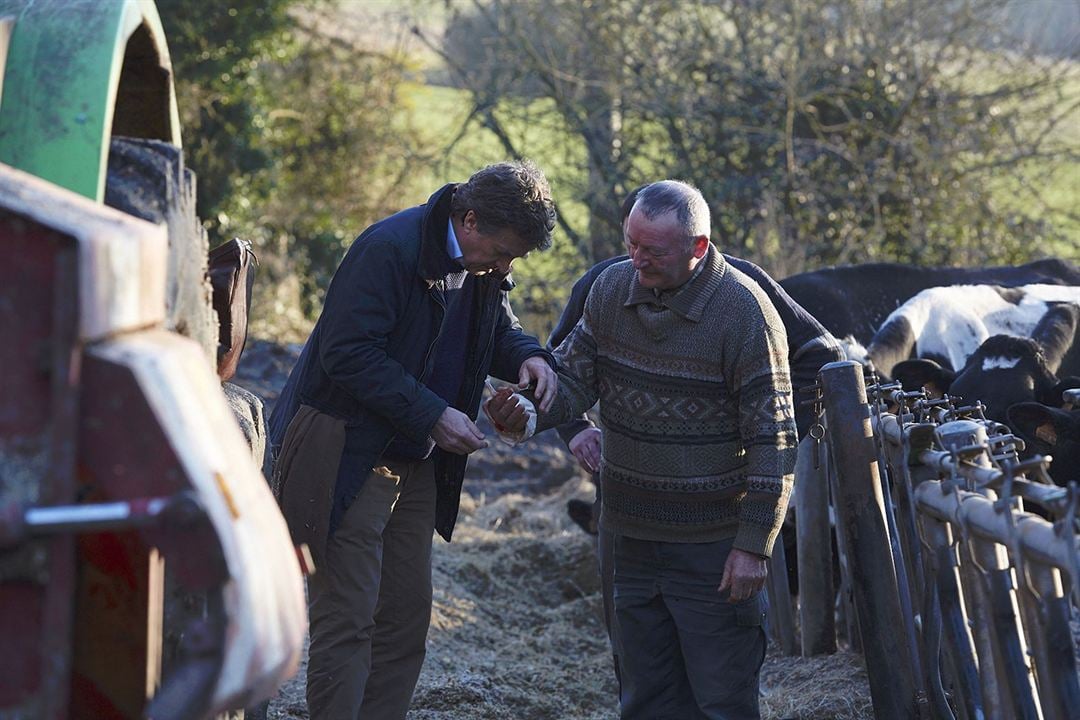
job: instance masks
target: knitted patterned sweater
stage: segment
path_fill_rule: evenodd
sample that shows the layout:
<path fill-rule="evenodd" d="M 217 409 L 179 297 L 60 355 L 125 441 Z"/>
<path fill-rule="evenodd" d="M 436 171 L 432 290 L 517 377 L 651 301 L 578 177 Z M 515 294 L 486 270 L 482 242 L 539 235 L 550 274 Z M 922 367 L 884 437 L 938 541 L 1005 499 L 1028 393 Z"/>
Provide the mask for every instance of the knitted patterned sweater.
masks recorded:
<path fill-rule="evenodd" d="M 693 277 L 682 287 L 659 295 L 639 285 L 631 262 L 617 263 L 602 273 L 589 294 L 582 320 L 554 353 L 560 366 L 558 395 L 550 411 L 539 416 L 537 431 L 563 423 L 599 403 L 604 430 L 601 469 L 603 503 L 601 523 L 605 529 L 635 538 L 676 542 L 706 542 L 735 537 L 734 547 L 765 556 L 770 554 L 789 501 L 796 440 L 785 331 L 773 306 L 753 281 L 727 263 L 712 245 Z"/>

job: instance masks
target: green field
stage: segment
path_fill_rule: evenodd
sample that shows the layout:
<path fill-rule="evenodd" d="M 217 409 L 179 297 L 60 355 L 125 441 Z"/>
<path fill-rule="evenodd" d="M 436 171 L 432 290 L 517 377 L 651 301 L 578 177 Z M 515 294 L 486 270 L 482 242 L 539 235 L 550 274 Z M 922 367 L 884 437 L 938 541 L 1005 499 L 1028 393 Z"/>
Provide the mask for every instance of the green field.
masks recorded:
<path fill-rule="evenodd" d="M 511 158 L 497 136 L 474 121 L 466 125 L 471 103 L 466 91 L 417 83 L 408 87 L 409 124 L 434 146 L 447 149 L 417 172 L 411 184 L 419 194 L 409 202 L 423 202 L 428 192 L 445 182 L 466 180 L 471 172 L 487 164 Z M 588 211 L 577 195 L 586 174 L 584 151 L 580 142 L 575 142 L 563 128 L 550 126 L 551 113 L 541 106 L 516 112 L 513 121 L 507 121 L 508 130 L 519 144 L 520 152 L 537 163 L 548 176 L 560 213 L 568 224 L 581 232 L 587 225 Z M 515 276 L 518 286 L 513 295 L 514 306 L 529 330 L 545 337 L 556 320 L 574 280 L 588 267 L 588 263 L 561 228 L 557 228 L 552 249 L 515 262 Z"/>

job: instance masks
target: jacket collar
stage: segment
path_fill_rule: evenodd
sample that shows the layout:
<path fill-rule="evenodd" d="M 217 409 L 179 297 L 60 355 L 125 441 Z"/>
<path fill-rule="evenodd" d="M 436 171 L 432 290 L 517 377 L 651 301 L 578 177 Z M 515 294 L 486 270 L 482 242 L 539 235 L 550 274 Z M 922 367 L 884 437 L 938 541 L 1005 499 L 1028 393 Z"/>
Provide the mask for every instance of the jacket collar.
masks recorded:
<path fill-rule="evenodd" d="M 450 183 L 445 185 L 430 196 L 426 204 L 422 224 L 422 234 L 419 260 L 417 268 L 418 275 L 424 280 L 429 289 L 443 282 L 446 276 L 446 261 L 448 257 L 446 250 L 447 227 L 450 217 L 451 200 L 458 183 Z M 487 283 L 498 278 L 497 286 L 505 292 L 516 287 L 511 275 L 503 277 L 494 274 L 485 277 Z"/>
<path fill-rule="evenodd" d="M 651 304 L 668 308 L 685 318 L 694 322 L 699 322 L 703 315 L 705 306 L 719 287 L 726 272 L 727 264 L 720 252 L 710 243 L 707 253 L 689 280 L 678 288 L 657 293 L 640 285 L 635 271 L 624 306 L 629 307 L 640 304 Z"/>
<path fill-rule="evenodd" d="M 450 215 L 451 200 L 457 183 L 446 184 L 430 196 L 426 204 L 422 224 L 421 245 L 417 272 L 429 287 L 446 278 L 446 251 L 447 225 Z"/>

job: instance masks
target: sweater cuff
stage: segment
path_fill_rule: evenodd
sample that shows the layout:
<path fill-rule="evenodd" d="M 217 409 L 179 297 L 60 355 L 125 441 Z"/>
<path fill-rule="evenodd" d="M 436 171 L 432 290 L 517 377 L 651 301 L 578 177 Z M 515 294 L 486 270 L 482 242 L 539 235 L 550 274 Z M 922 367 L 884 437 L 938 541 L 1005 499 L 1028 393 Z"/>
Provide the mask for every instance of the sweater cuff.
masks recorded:
<path fill-rule="evenodd" d="M 585 416 L 582 416 L 567 423 L 557 426 L 556 431 L 564 443 L 568 446 L 573 439 L 582 431 L 590 428 L 595 427 L 594 423 Z"/>
<path fill-rule="evenodd" d="M 739 525 L 734 542 L 733 547 L 764 558 L 771 557 L 773 546 L 780 528 L 764 527 L 743 522 Z"/>
<path fill-rule="evenodd" d="M 748 481 L 749 491 L 740 504 L 739 523 L 734 544 L 739 549 L 765 557 L 771 557 L 774 542 L 779 534 L 788 507 L 793 477 L 789 474 L 778 478 L 769 476 L 749 476 Z"/>

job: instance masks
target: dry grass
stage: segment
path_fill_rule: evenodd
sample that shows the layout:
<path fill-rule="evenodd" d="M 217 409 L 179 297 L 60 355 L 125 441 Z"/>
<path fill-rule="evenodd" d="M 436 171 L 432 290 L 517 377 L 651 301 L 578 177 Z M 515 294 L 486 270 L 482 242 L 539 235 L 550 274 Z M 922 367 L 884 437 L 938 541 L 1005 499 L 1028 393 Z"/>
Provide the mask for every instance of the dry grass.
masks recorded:
<path fill-rule="evenodd" d="M 434 561 L 435 594 L 428 656 L 409 715 L 410 720 L 485 720 L 489 718 L 611 720 L 618 716 L 616 689 L 603 622 L 593 542 L 569 521 L 564 507 L 570 497 L 590 498 L 592 490 L 587 480 L 577 476 L 542 497 L 509 494 L 490 501 L 464 497 L 461 520 L 452 545 L 436 539 Z M 763 671 L 763 718 L 857 719 L 872 717 L 865 674 L 857 657 L 847 653 L 809 660 L 779 657 L 771 650 Z M 306 718 L 302 677 L 297 677 L 271 706 L 270 718 Z"/>
<path fill-rule="evenodd" d="M 765 693 L 762 699 L 762 713 L 764 718 L 789 718 L 801 720 L 859 720 L 873 718 L 868 682 L 861 657 L 850 652 L 840 652 L 834 655 L 806 658 L 774 656 L 767 659 L 762 675 L 762 685 Z"/>

